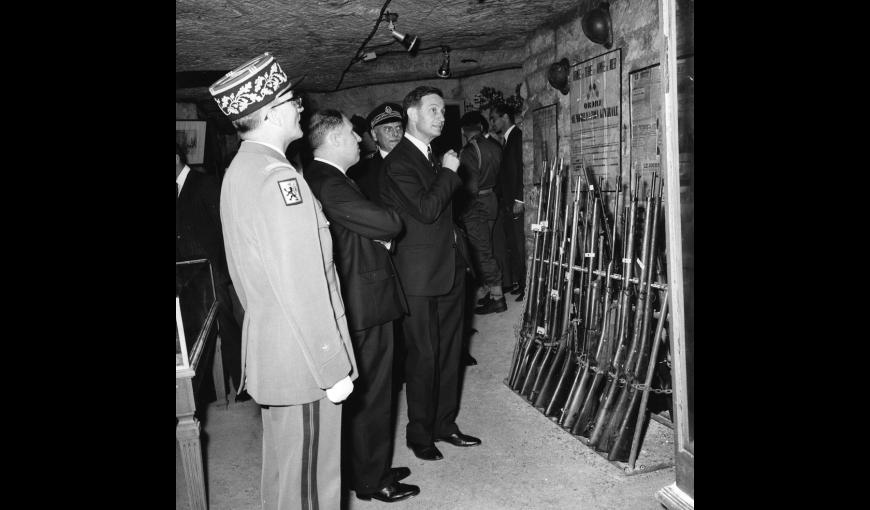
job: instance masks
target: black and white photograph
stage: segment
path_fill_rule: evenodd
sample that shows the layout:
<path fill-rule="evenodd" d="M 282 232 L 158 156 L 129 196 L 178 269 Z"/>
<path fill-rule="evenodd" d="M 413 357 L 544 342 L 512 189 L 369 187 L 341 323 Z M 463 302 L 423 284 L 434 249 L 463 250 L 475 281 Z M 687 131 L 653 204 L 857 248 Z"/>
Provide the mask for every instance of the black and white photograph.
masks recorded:
<path fill-rule="evenodd" d="M 293 2 L 175 0 L 176 127 L 176 510 L 364 510 L 385 507 L 431 510 L 689 510 L 694 508 L 694 48 L 695 0 L 373 0 Z"/>

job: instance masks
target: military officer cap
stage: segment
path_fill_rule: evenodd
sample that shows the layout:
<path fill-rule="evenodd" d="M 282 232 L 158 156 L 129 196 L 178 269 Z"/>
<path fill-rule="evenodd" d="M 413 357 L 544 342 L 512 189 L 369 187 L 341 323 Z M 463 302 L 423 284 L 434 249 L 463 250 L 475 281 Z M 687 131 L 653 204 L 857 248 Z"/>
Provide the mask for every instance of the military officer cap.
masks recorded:
<path fill-rule="evenodd" d="M 209 87 L 209 91 L 223 113 L 232 121 L 248 115 L 271 103 L 277 98 L 282 95 L 301 82 L 304 76 L 290 80 L 270 51 L 248 61 L 229 72 Z"/>
<path fill-rule="evenodd" d="M 372 128 L 373 128 L 379 125 L 391 122 L 402 122 L 402 107 L 396 103 L 386 102 L 378 106 L 368 115 L 367 119 Z"/>

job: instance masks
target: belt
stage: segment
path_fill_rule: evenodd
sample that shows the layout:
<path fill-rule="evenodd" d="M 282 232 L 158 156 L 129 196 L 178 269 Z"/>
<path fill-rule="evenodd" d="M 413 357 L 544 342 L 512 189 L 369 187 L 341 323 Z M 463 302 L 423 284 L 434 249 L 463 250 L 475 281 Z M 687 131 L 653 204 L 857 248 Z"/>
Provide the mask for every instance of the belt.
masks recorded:
<path fill-rule="evenodd" d="M 489 188 L 485 189 L 482 189 L 478 191 L 478 195 L 486 195 L 492 193 L 493 193 L 493 188 Z"/>

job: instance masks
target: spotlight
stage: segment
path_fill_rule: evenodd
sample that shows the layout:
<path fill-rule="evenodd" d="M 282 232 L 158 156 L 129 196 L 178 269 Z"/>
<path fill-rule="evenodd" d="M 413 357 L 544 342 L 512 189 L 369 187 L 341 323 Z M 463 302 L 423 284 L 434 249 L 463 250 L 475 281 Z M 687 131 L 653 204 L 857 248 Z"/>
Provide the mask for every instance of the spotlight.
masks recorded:
<path fill-rule="evenodd" d="M 442 50 L 444 58 L 437 72 L 437 76 L 440 78 L 448 78 L 451 76 L 450 63 L 450 59 L 449 54 L 450 50 L 449 46 L 442 46 Z"/>
<path fill-rule="evenodd" d="M 394 23 L 399 15 L 394 13 L 392 14 L 388 13 L 384 15 L 387 16 L 389 20 L 389 29 L 391 32 L 392 36 L 402 44 L 410 54 L 414 55 L 419 46 L 419 38 L 416 36 L 410 33 L 403 34 L 396 31 Z"/>

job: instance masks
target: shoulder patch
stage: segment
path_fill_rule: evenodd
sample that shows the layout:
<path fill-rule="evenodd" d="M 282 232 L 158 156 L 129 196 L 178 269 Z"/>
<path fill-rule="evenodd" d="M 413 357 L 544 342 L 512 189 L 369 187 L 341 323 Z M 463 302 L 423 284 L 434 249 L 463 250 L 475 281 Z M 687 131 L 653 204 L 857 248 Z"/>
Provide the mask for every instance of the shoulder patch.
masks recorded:
<path fill-rule="evenodd" d="M 297 180 L 295 177 L 287 180 L 279 181 L 278 183 L 281 194 L 286 206 L 296 205 L 302 203 L 303 201 Z"/>

